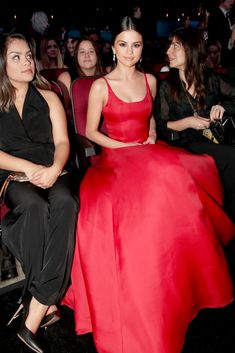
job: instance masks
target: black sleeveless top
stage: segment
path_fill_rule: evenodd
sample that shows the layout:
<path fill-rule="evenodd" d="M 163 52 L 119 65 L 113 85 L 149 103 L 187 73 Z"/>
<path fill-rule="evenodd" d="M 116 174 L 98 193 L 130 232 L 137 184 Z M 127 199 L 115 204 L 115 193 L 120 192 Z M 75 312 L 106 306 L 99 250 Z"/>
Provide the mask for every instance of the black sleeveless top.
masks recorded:
<path fill-rule="evenodd" d="M 50 165 L 53 163 L 54 153 L 54 146 L 52 132 L 52 126 L 49 114 L 49 106 L 43 97 L 35 87 L 31 83 L 30 85 L 25 100 L 21 119 L 15 106 L 13 105 L 8 112 L 4 112 L 0 111 L 0 150 L 14 156 L 22 158 L 38 164 L 46 165 Z M 0 185 L 10 173 L 10 171 L 0 169 Z"/>

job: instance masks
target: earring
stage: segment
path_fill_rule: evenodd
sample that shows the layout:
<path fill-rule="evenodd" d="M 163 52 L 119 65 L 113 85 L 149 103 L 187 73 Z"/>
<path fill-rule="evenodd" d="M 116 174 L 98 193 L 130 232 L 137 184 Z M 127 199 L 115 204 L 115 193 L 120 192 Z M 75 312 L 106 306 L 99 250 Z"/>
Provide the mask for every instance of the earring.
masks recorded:
<path fill-rule="evenodd" d="M 113 62 L 117 61 L 116 60 L 116 55 L 117 54 L 113 53 Z"/>
<path fill-rule="evenodd" d="M 143 63 L 142 62 L 142 56 L 139 60 L 139 64 Z"/>

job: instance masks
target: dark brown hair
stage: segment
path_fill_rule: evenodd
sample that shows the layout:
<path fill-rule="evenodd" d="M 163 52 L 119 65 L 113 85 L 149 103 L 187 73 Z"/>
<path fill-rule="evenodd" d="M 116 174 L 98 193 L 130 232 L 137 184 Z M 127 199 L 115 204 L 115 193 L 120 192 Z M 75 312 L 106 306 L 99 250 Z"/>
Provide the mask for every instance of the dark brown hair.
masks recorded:
<path fill-rule="evenodd" d="M 194 28 L 181 28 L 176 30 L 170 35 L 169 40 L 169 44 L 175 39 L 180 42 L 183 47 L 185 51 L 186 60 L 185 67 L 185 72 L 184 72 L 188 87 L 189 88 L 194 84 L 197 95 L 197 107 L 200 111 L 204 106 L 206 91 L 204 83 L 205 75 L 205 69 L 206 51 L 205 42 L 203 38 L 202 34 L 198 29 Z M 172 93 L 176 100 L 180 97 L 178 95 L 180 82 L 178 70 L 172 70 L 172 75 L 170 75 L 169 80 L 171 81 Z"/>
<path fill-rule="evenodd" d="M 8 45 L 12 40 L 17 39 L 25 41 L 27 43 L 32 54 L 33 60 L 35 60 L 35 42 L 31 39 L 26 38 L 23 34 L 17 33 L 11 33 L 9 34 L 2 34 L 0 40 L 0 83 L 1 81 L 0 88 L 0 110 L 4 111 L 8 111 L 9 107 L 14 104 L 15 94 L 15 88 L 10 81 L 6 71 L 7 55 Z M 32 83 L 35 87 L 43 89 L 50 89 L 49 83 L 41 77 L 38 73 L 35 64 L 35 75 L 32 81 Z"/>
<path fill-rule="evenodd" d="M 88 36 L 82 36 L 84 37 L 80 38 L 76 44 L 74 51 L 74 56 L 73 58 L 76 70 L 78 77 L 85 76 L 85 74 L 79 64 L 78 61 L 77 57 L 81 42 L 85 41 L 89 41 L 93 47 L 95 51 L 97 59 L 95 76 L 96 75 L 102 75 L 104 72 L 102 65 L 100 52 L 98 46 L 94 40 Z"/>

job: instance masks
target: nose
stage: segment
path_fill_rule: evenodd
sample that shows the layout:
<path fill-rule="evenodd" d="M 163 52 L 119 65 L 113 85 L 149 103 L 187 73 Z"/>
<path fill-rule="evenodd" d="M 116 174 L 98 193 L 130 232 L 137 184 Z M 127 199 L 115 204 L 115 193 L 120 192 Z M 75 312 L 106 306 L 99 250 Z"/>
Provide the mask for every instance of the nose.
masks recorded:
<path fill-rule="evenodd" d="M 134 47 L 130 46 L 128 48 L 128 53 L 132 54 L 133 52 L 133 48 Z"/>
<path fill-rule="evenodd" d="M 166 52 L 166 53 L 168 56 L 171 50 L 171 47 L 169 47 Z"/>
<path fill-rule="evenodd" d="M 24 65 L 26 65 L 26 66 L 31 64 L 31 59 L 30 59 L 27 57 L 25 57 L 24 61 Z"/>

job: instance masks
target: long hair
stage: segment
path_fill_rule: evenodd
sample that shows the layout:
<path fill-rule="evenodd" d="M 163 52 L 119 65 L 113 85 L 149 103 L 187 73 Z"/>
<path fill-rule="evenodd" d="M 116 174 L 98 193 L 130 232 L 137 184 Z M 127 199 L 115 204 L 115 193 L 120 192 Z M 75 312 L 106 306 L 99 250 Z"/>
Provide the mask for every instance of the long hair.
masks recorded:
<path fill-rule="evenodd" d="M 121 18 L 120 22 L 114 25 L 113 29 L 112 30 L 112 39 L 111 43 L 113 47 L 116 38 L 119 34 L 125 31 L 130 31 L 132 30 L 138 32 L 141 36 L 143 41 L 143 34 L 141 29 L 139 25 L 129 16 L 124 16 L 126 17 Z M 136 67 L 139 71 L 143 71 L 142 65 L 139 61 L 136 65 Z M 115 67 L 115 63 L 114 62 L 114 66 L 113 69 Z M 142 62 L 142 57 L 141 60 Z"/>
<path fill-rule="evenodd" d="M 35 42 L 31 39 L 26 38 L 23 34 L 17 33 L 12 33 L 8 34 L 2 34 L 0 40 L 0 83 L 1 81 L 0 88 L 0 111 L 8 111 L 10 107 L 14 104 L 15 94 L 15 88 L 12 84 L 8 77 L 6 68 L 7 62 L 7 52 L 9 43 L 15 39 L 23 40 L 27 43 L 31 51 L 34 62 L 35 62 Z M 32 83 L 35 87 L 43 89 L 50 89 L 49 83 L 41 77 L 38 73 L 35 64 L 35 74 Z"/>
<path fill-rule="evenodd" d="M 174 38 L 175 39 L 180 42 L 184 49 L 186 59 L 184 75 L 189 89 L 194 83 L 195 91 L 197 94 L 197 107 L 199 110 L 203 108 L 205 100 L 206 93 L 206 89 L 204 84 L 205 76 L 205 69 L 206 51 L 205 42 L 203 38 L 202 34 L 198 29 L 194 28 L 181 28 L 176 30 L 170 35 L 169 40 L 170 44 Z M 180 82 L 179 81 L 179 74 L 178 70 L 172 70 L 173 73 L 170 77 L 171 84 L 173 97 L 177 100 L 179 99 L 179 94 L 178 96 Z"/>
<path fill-rule="evenodd" d="M 86 76 L 81 67 L 78 61 L 78 58 L 77 58 L 80 47 L 80 44 L 84 41 L 89 41 L 94 49 L 96 54 L 97 61 L 96 66 L 95 75 L 100 75 L 104 74 L 104 71 L 102 65 L 100 51 L 95 41 L 88 36 L 83 36 L 83 37 L 79 39 L 75 47 L 74 52 L 74 56 L 73 58 L 75 67 L 78 77 L 85 76 Z"/>
<path fill-rule="evenodd" d="M 42 70 L 43 69 L 49 69 L 50 67 L 50 60 L 47 53 L 48 42 L 51 40 L 53 40 L 56 44 L 57 48 L 58 48 L 56 61 L 57 67 L 58 68 L 64 68 L 63 58 L 60 49 L 59 42 L 57 38 L 53 36 L 45 36 L 41 39 L 40 46 L 40 50 L 41 62 L 40 62 Z"/>

